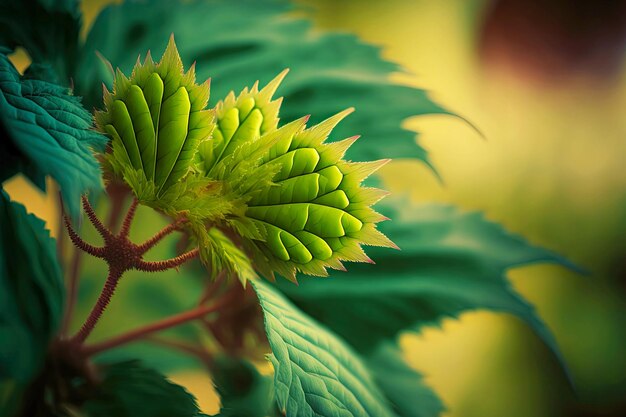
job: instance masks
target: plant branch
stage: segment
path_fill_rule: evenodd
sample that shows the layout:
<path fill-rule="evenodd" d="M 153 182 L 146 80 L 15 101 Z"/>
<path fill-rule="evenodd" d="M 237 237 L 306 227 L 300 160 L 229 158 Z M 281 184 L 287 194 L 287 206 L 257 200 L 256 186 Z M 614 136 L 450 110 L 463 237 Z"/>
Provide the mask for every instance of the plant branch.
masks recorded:
<path fill-rule="evenodd" d="M 142 254 L 145 253 L 155 246 L 163 239 L 172 233 L 180 229 L 180 227 L 185 220 L 179 220 L 168 225 L 152 237 L 142 244 L 137 246 L 137 248 Z"/>
<path fill-rule="evenodd" d="M 145 272 L 153 272 L 164 271 L 168 269 L 177 268 L 186 262 L 198 256 L 199 252 L 198 248 L 189 251 L 184 253 L 176 257 L 167 260 L 159 261 L 145 261 L 141 259 L 136 263 L 134 267 L 138 270 Z"/>
<path fill-rule="evenodd" d="M 97 216 L 87 197 L 83 196 L 82 201 L 83 207 L 90 221 L 94 226 L 100 235 L 105 239 L 110 238 L 112 234 L 105 226 L 100 220 Z"/>
<path fill-rule="evenodd" d="M 76 232 L 71 224 L 71 222 L 67 216 L 64 216 L 64 220 L 67 231 L 70 238 L 72 242 L 76 247 L 85 252 L 95 257 L 101 258 L 104 253 L 104 248 L 100 247 L 96 247 L 85 242 Z"/>
<path fill-rule="evenodd" d="M 114 269 L 110 269 L 109 273 L 102 291 L 96 303 L 93 307 L 88 317 L 77 334 L 72 339 L 74 342 L 83 343 L 91 333 L 108 305 L 120 279 L 124 271 Z"/>
<path fill-rule="evenodd" d="M 120 237 L 124 237 L 128 236 L 130 231 L 131 225 L 135 215 L 137 207 L 139 203 L 138 199 L 134 198 L 125 217 L 123 221 L 122 227 L 119 234 Z"/>
<path fill-rule="evenodd" d="M 176 340 L 164 338 L 156 336 L 147 336 L 142 339 L 146 341 L 169 348 L 177 350 L 195 357 L 205 364 L 207 367 L 211 367 L 213 361 L 213 357 L 209 351 L 202 347 L 189 344 Z"/>
<path fill-rule="evenodd" d="M 189 260 L 198 256 L 199 252 L 197 248 L 170 259 L 161 261 L 144 261 L 143 254 L 180 226 L 182 220 L 177 221 L 166 227 L 145 243 L 138 245 L 129 240 L 128 234 L 139 202 L 136 198 L 132 202 L 124 219 L 120 232 L 116 235 L 104 226 L 85 197 L 82 198 L 83 205 L 89 219 L 104 239 L 104 247 L 95 247 L 85 242 L 74 230 L 69 219 L 65 216 L 65 221 L 69 236 L 77 248 L 92 255 L 103 259 L 108 263 L 109 273 L 101 293 L 96 303 L 93 307 L 88 317 L 77 333 L 69 341 L 78 346 L 82 345 L 91 333 L 108 305 L 122 276 L 126 271 L 134 269 L 146 272 L 158 272 L 173 268 L 177 268 Z M 63 335 L 67 329 L 75 303 L 78 275 L 80 263 L 78 250 L 73 263 L 70 282 L 67 312 L 63 325 Z"/>
<path fill-rule="evenodd" d="M 205 306 L 201 306 L 189 311 L 175 315 L 129 332 L 100 343 L 85 347 L 83 351 L 86 355 L 94 355 L 107 350 L 138 340 L 142 339 L 153 333 L 181 325 L 188 322 L 201 318 L 211 313 L 217 312 L 231 301 L 232 297 L 223 297 L 213 304 Z"/>

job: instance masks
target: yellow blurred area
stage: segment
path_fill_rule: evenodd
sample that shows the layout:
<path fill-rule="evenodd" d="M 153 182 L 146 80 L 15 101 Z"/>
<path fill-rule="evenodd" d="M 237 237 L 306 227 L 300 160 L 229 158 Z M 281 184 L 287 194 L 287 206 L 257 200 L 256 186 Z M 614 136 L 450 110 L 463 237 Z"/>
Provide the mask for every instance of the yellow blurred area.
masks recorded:
<path fill-rule="evenodd" d="M 469 8 L 484 8 L 485 1 L 466 2 L 461 0 L 365 2 L 357 1 L 306 0 L 318 27 L 356 33 L 366 41 L 383 46 L 383 56 L 400 64 L 415 76 L 398 75 L 397 80 L 428 89 L 435 100 L 470 121 L 483 133 L 484 138 L 463 120 L 445 116 L 421 117 L 406 121 L 406 127 L 420 132 L 419 142 L 427 148 L 443 180 L 442 184 L 425 165 L 410 161 L 396 161 L 382 171 L 385 182 L 392 193 L 408 193 L 414 201 L 446 202 L 485 212 L 488 217 L 529 238 L 531 242 L 556 250 L 592 272 L 585 278 L 553 266 L 534 266 L 513 271 L 510 275 L 516 289 L 536 305 L 540 314 L 553 330 L 569 364 L 581 399 L 589 403 L 600 402 L 603 391 L 620 390 L 626 373 L 623 286 L 616 288 L 613 262 L 626 260 L 626 254 L 620 253 L 626 234 L 626 87 L 626 76 L 609 87 L 598 87 L 584 77 L 562 89 L 533 86 L 508 73 L 484 71 L 477 58 L 475 28 L 480 15 Z M 405 335 L 401 341 L 410 363 L 426 374 L 426 380 L 440 395 L 450 410 L 446 416 L 553 416 L 560 407 L 558 395 L 564 382 L 553 369 L 545 369 L 545 349 L 525 327 L 511 317 L 485 312 L 472 312 L 416 335 Z M 56 192 L 45 196 L 19 177 L 6 185 L 8 192 L 39 216 L 49 219 L 52 231 L 57 231 Z M 215 412 L 217 403 L 208 376 L 186 372 L 172 377 L 197 395 L 205 413 Z M 106 0 L 83 2 L 86 27 Z M 17 59 L 24 65 L 25 56 Z"/>

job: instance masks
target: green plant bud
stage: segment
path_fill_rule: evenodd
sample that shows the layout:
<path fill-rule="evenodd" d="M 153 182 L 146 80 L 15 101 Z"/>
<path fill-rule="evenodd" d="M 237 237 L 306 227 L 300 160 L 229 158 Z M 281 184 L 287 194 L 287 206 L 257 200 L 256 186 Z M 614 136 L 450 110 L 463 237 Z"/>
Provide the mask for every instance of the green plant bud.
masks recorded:
<path fill-rule="evenodd" d="M 311 128 L 305 129 L 306 118 L 296 122 L 297 128 L 279 138 L 264 155 L 261 164 L 278 164 L 278 171 L 274 178 L 274 185 L 253 196 L 247 203 L 246 215 L 256 221 L 264 232 L 266 240 L 253 242 L 265 256 L 261 259 L 270 259 L 264 274 L 271 275 L 274 270 L 291 279 L 295 279 L 295 271 L 318 275 L 327 275 L 326 267 L 342 269 L 341 261 L 371 262 L 359 246 L 364 244 L 394 247 L 393 243 L 375 228 L 375 224 L 385 218 L 369 207 L 386 194 L 380 190 L 361 187 L 361 181 L 385 164 L 387 160 L 369 163 L 351 163 L 342 159 L 345 152 L 358 137 L 330 143 L 325 142 L 332 130 L 353 109 L 349 109 Z M 256 264 L 264 264 L 258 259 Z"/>
<path fill-rule="evenodd" d="M 151 188 L 159 197 L 189 172 L 200 143 L 209 137 L 213 128 L 213 111 L 205 110 L 209 97 L 209 83 L 195 85 L 195 70 L 194 65 L 184 74 L 183 65 L 172 36 L 159 64 L 154 63 L 149 52 L 143 64 L 138 61 L 129 78 L 118 69 L 115 75 L 113 93 L 108 92 L 105 87 L 104 98 L 105 110 L 96 113 L 96 123 L 99 130 L 110 136 L 112 143 L 110 161 L 114 171 L 120 176 L 126 177 L 129 170 L 140 171 L 147 182 L 155 184 Z M 133 189 L 137 184 L 129 184 Z"/>
<path fill-rule="evenodd" d="M 257 81 L 250 90 L 246 88 L 237 96 L 232 92 L 223 100 L 216 105 L 215 110 L 217 123 L 210 142 L 202 143 L 199 149 L 198 156 L 201 168 L 208 173 L 224 157 L 230 154 L 244 142 L 258 139 L 262 135 L 277 129 L 278 120 L 278 113 L 282 99 L 272 100 L 272 96 L 289 70 L 285 70 L 259 92 Z"/>

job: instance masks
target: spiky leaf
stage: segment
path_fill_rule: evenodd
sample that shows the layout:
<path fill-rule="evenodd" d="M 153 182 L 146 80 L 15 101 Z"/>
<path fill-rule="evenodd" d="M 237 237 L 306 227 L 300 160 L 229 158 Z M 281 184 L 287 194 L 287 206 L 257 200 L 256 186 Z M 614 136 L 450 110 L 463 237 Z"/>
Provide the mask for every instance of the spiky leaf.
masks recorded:
<path fill-rule="evenodd" d="M 111 137 L 113 151 L 111 156 L 113 168 L 123 176 L 129 169 L 141 172 L 147 181 L 154 184 L 155 197 L 161 196 L 189 172 L 200 143 L 208 138 L 213 128 L 211 111 L 205 110 L 209 96 L 209 84 L 195 85 L 195 67 L 183 74 L 183 65 L 172 36 L 160 62 L 156 65 L 148 54 L 143 64 L 138 61 L 128 79 L 119 69 L 116 75 L 112 94 L 106 91 L 104 96 L 105 110 L 95 114 L 98 129 Z"/>
<path fill-rule="evenodd" d="M 344 153 L 357 140 L 357 136 L 339 142 L 325 143 L 332 130 L 352 109 L 344 111 L 315 126 L 306 129 L 308 116 L 287 124 L 277 129 L 280 100 L 272 100 L 272 94 L 284 76 L 284 71 L 267 86 L 259 91 L 256 83 L 250 92 L 244 90 L 236 100 L 233 93 L 225 102 L 218 104 L 216 121 L 219 127 L 217 141 L 207 143 L 220 149 L 216 161 L 208 171 L 207 176 L 225 181 L 227 187 L 238 192 L 247 206 L 245 216 L 260 230 L 260 239 L 253 236 L 242 236 L 255 241 L 246 247 L 253 255 L 256 267 L 266 276 L 273 277 L 274 270 L 294 281 L 296 271 L 323 276 L 327 275 L 326 268 L 343 269 L 342 261 L 370 262 L 360 245 L 395 246 L 385 236 L 376 230 L 376 224 L 385 218 L 369 207 L 385 195 L 385 191 L 361 187 L 361 182 L 387 161 L 364 163 L 353 163 L 343 160 Z M 249 127 L 252 113 L 258 110 L 254 129 Z"/>
<path fill-rule="evenodd" d="M 266 331 L 272 351 L 270 358 L 275 370 L 274 385 L 279 408 L 287 417 L 334 417 L 338 416 L 389 417 L 394 416 L 362 360 L 343 341 L 300 311 L 275 289 L 261 281 L 253 283 L 265 316 Z"/>
<path fill-rule="evenodd" d="M 92 153 L 92 149 L 102 150 L 107 138 L 92 130 L 92 117 L 82 106 L 79 98 L 72 95 L 67 89 L 43 80 L 22 78 L 7 57 L 8 49 L 0 47 L 0 124 L 7 135 L 0 139 L 11 143 L 1 147 L 14 149 L 14 165 L 3 177 L 11 175 L 22 166 L 28 166 L 31 173 L 35 172 L 35 183 L 43 184 L 42 175 L 51 175 L 59 184 L 65 201 L 73 215 L 79 213 L 80 195 L 89 190 L 99 190 L 102 184 L 100 167 Z"/>

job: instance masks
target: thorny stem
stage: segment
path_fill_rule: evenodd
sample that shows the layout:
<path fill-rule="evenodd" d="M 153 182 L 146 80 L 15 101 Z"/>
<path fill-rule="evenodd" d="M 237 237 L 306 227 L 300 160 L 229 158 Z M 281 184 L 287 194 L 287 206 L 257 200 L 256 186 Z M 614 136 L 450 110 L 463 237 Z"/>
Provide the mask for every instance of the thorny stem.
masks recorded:
<path fill-rule="evenodd" d="M 105 226 L 100 220 L 97 216 L 93 208 L 86 197 L 84 195 L 82 198 L 82 204 L 85 211 L 90 221 L 96 229 L 101 236 L 105 239 L 112 236 L 112 234 Z"/>
<path fill-rule="evenodd" d="M 101 294 L 96 303 L 93 307 L 88 317 L 77 334 L 73 338 L 72 340 L 79 343 L 83 343 L 93 330 L 96 324 L 102 315 L 109 303 L 120 279 L 124 271 L 114 270 L 109 270 L 109 274 L 107 278 Z"/>
<path fill-rule="evenodd" d="M 174 258 L 162 261 L 147 261 L 139 260 L 135 266 L 135 268 L 141 271 L 148 272 L 154 272 L 163 271 L 169 269 L 177 268 L 189 260 L 193 259 L 199 255 L 199 249 L 196 248 L 190 251 L 184 253 Z"/>
<path fill-rule="evenodd" d="M 119 234 L 120 237 L 125 237 L 129 235 L 131 225 L 135 215 L 138 204 L 139 203 L 137 199 L 134 199 L 123 221 L 122 227 Z"/>
<path fill-rule="evenodd" d="M 64 220 L 68 234 L 72 242 L 76 247 L 85 252 L 95 257 L 102 257 L 104 252 L 103 249 L 105 248 L 99 248 L 91 245 L 85 242 L 76 232 L 73 228 L 69 219 L 66 215 Z"/>
<path fill-rule="evenodd" d="M 186 221 L 182 219 L 168 225 L 152 237 L 142 244 L 138 245 L 138 249 L 144 253 L 151 249 L 163 239 L 175 231 L 179 230 L 181 225 Z"/>
<path fill-rule="evenodd" d="M 121 277 L 126 271 L 134 269 L 147 272 L 156 272 L 176 268 L 198 255 L 198 249 L 192 250 L 170 259 L 161 261 L 144 261 L 143 255 L 165 237 L 179 228 L 182 220 L 176 222 L 166 227 L 149 240 L 141 244 L 136 244 L 130 241 L 128 236 L 139 201 L 135 198 L 124 219 L 120 232 L 116 235 L 101 222 L 87 198 L 83 197 L 82 201 L 84 209 L 90 221 L 104 240 L 104 246 L 96 247 L 86 242 L 76 233 L 67 217 L 63 218 L 71 240 L 77 248 L 95 257 L 105 260 L 109 267 L 109 272 L 103 289 L 88 317 L 77 334 L 70 339 L 73 343 L 80 345 L 88 338 L 108 305 Z M 68 305 L 68 314 L 73 308 L 76 291 L 79 259 L 73 265 L 72 277 L 70 283 L 70 297 Z M 64 329 L 68 327 L 71 313 L 65 316 Z"/>
<path fill-rule="evenodd" d="M 100 343 L 85 347 L 82 351 L 89 356 L 138 340 L 145 338 L 153 333 L 173 327 L 204 317 L 209 314 L 218 311 L 230 302 L 234 293 L 228 295 L 230 296 L 223 297 L 211 305 L 197 307 L 192 310 L 175 315 L 134 330 Z"/>

